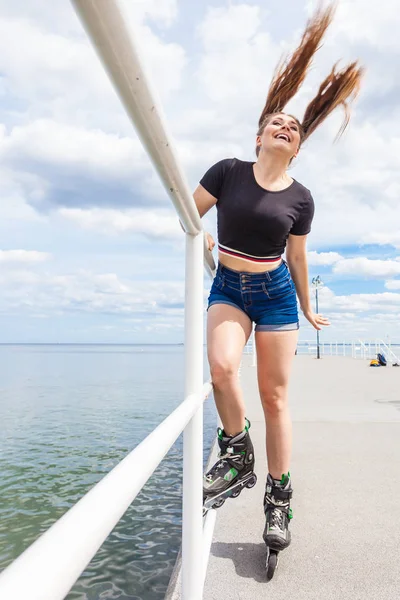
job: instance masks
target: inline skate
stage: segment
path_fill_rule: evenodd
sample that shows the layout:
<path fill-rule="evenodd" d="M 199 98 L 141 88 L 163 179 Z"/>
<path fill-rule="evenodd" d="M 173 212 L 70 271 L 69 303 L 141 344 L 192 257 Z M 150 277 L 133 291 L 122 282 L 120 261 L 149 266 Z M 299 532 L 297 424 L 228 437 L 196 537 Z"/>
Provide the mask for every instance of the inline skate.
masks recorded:
<path fill-rule="evenodd" d="M 217 508 L 223 505 L 226 499 L 230 497 L 234 498 L 238 497 L 244 487 L 251 488 L 256 484 L 257 478 L 254 472 L 254 467 L 255 463 L 253 446 L 249 434 L 250 422 L 246 419 L 245 429 L 240 433 L 234 436 L 227 436 L 223 430 L 218 428 L 219 459 L 203 478 L 203 515 L 211 508 Z"/>
<path fill-rule="evenodd" d="M 264 497 L 264 511 L 266 519 L 266 524 L 263 534 L 263 538 L 267 548 L 266 566 L 267 568 L 267 580 L 271 581 L 278 563 L 278 558 L 279 552 L 287 548 L 291 542 L 291 534 L 289 530 L 289 524 L 292 517 L 292 511 L 290 507 L 290 502 L 292 495 L 292 488 L 291 484 L 290 473 L 283 475 L 280 481 L 274 480 L 270 474 L 267 476 L 266 489 Z"/>

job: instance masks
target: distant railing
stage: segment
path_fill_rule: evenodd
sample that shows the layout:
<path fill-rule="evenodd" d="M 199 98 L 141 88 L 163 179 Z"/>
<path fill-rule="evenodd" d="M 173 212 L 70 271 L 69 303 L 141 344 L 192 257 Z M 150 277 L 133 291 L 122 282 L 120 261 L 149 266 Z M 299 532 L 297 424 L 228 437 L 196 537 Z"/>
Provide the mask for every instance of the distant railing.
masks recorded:
<path fill-rule="evenodd" d="M 180 434 L 183 430 L 182 594 L 182 600 L 201 600 L 216 511 L 209 511 L 203 523 L 202 507 L 203 441 L 203 401 L 211 390 L 211 384 L 203 384 L 203 262 L 210 277 L 215 273 L 214 259 L 208 249 L 200 218 L 191 192 L 179 164 L 159 106 L 140 59 L 136 42 L 128 32 L 122 15 L 115 0 L 71 0 L 85 27 L 121 100 L 175 207 L 186 234 L 185 319 L 185 401 L 131 453 L 0 575 L 0 598 L 6 600 L 62 600 Z"/>
<path fill-rule="evenodd" d="M 332 342 L 319 342 L 321 356 L 346 356 L 353 357 L 356 350 L 356 346 L 355 342 L 337 341 Z M 297 349 L 297 355 L 317 355 L 317 345 L 315 340 L 302 340 L 298 342 Z"/>
<path fill-rule="evenodd" d="M 355 356 L 357 346 L 355 342 L 336 341 L 334 342 L 320 342 L 320 351 L 321 355 L 332 356 Z M 296 351 L 298 355 L 317 355 L 317 345 L 315 340 L 302 340 L 298 342 Z M 253 354 L 253 366 L 255 366 L 256 358 L 256 350 L 254 340 L 254 333 L 250 337 L 245 349 L 245 354 Z"/>
<path fill-rule="evenodd" d="M 394 351 L 391 345 L 386 343 L 382 340 L 366 341 L 359 340 L 355 341 L 346 341 L 320 342 L 320 356 L 342 356 L 368 360 L 376 357 L 378 353 L 382 353 L 389 362 L 394 363 L 399 363 L 399 358 Z M 302 355 L 317 356 L 317 344 L 315 340 L 302 340 L 298 342 L 296 351 L 297 355 Z M 245 354 L 253 354 L 253 359 L 252 363 L 254 367 L 256 363 L 256 350 L 254 340 L 254 332 L 250 337 L 244 351 Z"/>
<path fill-rule="evenodd" d="M 369 360 L 376 358 L 379 353 L 384 355 L 387 361 L 391 363 L 395 363 L 399 364 L 399 358 L 393 350 L 391 343 L 387 344 L 382 340 L 378 340 L 372 341 L 363 341 L 359 340 L 359 344 L 357 350 L 357 352 L 354 358 L 360 358 L 364 359 Z"/>

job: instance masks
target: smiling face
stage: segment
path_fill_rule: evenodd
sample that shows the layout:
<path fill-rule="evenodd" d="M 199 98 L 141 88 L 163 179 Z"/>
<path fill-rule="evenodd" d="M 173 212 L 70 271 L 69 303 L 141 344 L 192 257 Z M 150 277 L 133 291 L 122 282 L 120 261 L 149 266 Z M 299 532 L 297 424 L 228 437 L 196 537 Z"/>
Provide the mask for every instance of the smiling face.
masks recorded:
<path fill-rule="evenodd" d="M 302 135 L 300 123 L 293 117 L 284 113 L 278 113 L 269 116 L 266 121 L 266 124 L 259 130 L 256 141 L 259 151 L 273 151 L 285 154 L 290 162 L 292 158 L 297 156 L 301 143 L 301 137 Z"/>

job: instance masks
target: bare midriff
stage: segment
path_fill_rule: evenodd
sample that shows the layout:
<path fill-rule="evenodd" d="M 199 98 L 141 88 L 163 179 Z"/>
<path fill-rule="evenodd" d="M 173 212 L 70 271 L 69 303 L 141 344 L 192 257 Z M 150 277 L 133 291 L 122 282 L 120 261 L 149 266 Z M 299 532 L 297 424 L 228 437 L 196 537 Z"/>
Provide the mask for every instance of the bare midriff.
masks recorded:
<path fill-rule="evenodd" d="M 280 257 L 275 260 L 266 262 L 255 262 L 249 259 L 239 258 L 231 256 L 219 251 L 218 256 L 219 263 L 228 268 L 235 271 L 242 272 L 259 273 L 273 270 L 280 266 L 282 262 L 282 258 Z"/>

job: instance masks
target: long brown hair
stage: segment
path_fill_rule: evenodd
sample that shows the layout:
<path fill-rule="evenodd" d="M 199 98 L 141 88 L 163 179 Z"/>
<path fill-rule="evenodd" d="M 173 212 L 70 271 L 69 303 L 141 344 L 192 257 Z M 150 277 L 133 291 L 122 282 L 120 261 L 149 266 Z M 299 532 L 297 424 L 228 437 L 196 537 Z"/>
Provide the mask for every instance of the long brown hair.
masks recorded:
<path fill-rule="evenodd" d="M 307 24 L 298 48 L 290 55 L 284 58 L 278 65 L 270 85 L 265 105 L 259 119 L 257 136 L 262 134 L 272 114 L 282 113 L 286 105 L 296 94 L 304 81 L 314 56 L 321 44 L 322 39 L 333 19 L 337 5 L 336 1 L 324 8 L 321 3 Z M 359 91 L 364 69 L 355 61 L 340 71 L 336 70 L 336 64 L 321 85 L 317 94 L 307 107 L 302 122 L 296 119 L 300 130 L 301 143 L 305 141 L 339 104 L 344 107 L 345 117 L 338 133 L 337 138 L 342 135 L 348 124 L 350 117 L 350 109 L 349 105 L 356 97 Z M 256 151 L 257 157 L 260 150 L 258 146 Z"/>

